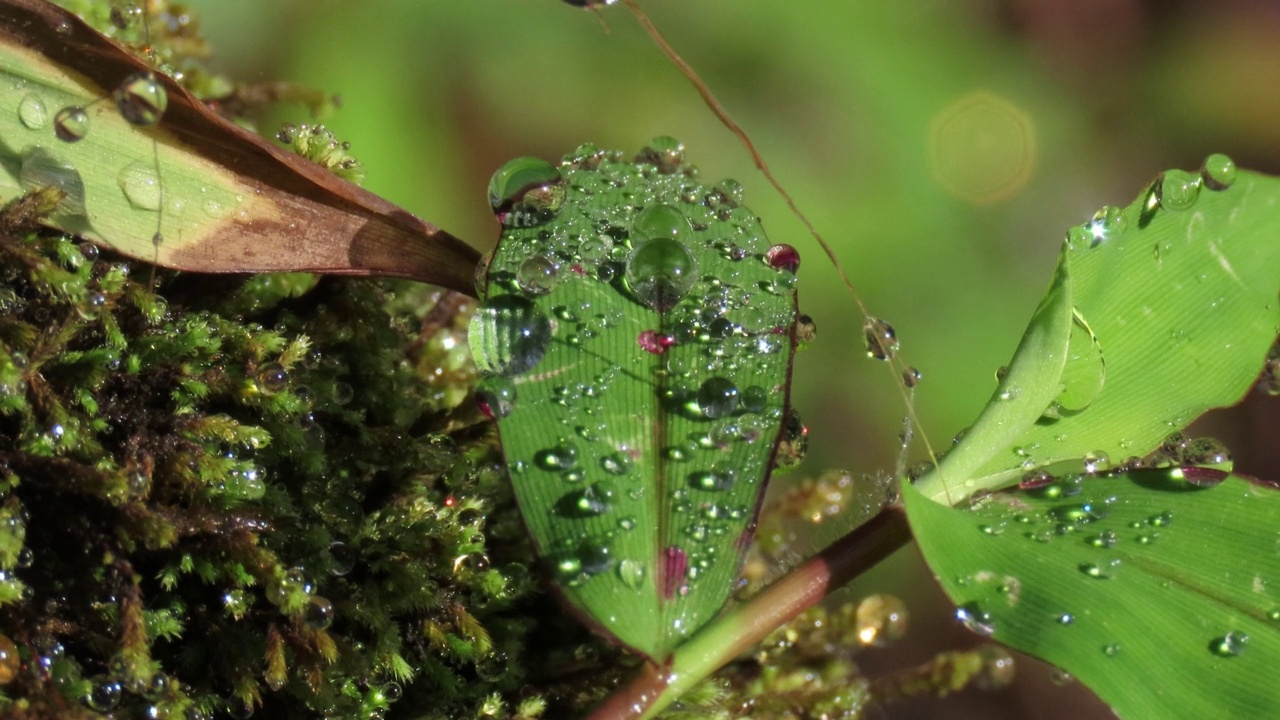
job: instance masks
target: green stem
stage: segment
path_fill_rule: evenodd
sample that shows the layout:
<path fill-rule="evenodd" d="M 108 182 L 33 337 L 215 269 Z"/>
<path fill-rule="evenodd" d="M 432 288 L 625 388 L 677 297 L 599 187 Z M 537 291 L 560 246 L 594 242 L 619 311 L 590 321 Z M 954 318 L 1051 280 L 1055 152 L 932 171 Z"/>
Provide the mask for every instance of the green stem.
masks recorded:
<path fill-rule="evenodd" d="M 653 717 L 697 683 L 755 645 L 771 632 L 904 546 L 912 538 L 903 508 L 895 505 L 887 507 L 869 521 L 843 537 L 745 603 L 715 620 L 675 651 L 662 666 L 648 664 L 626 685 L 616 691 L 589 715 L 589 720 L 645 720 Z"/>

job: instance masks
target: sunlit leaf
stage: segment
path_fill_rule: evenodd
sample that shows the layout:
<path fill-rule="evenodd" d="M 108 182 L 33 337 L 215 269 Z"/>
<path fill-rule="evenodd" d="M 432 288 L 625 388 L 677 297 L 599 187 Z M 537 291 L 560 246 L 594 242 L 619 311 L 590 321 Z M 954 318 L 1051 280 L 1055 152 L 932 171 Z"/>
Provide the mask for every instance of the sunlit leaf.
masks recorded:
<path fill-rule="evenodd" d="M 1070 229 L 1061 257 L 1070 278 L 1062 290 L 1070 300 L 1057 306 L 1059 328 L 1068 323 L 1070 332 L 1057 334 L 1054 347 L 1020 347 L 986 411 L 934 472 L 922 479 L 917 488 L 934 499 L 959 499 L 977 490 L 1008 486 L 1028 472 L 1082 470 L 1085 457 L 1100 471 L 1148 453 L 1203 412 L 1237 402 L 1254 382 L 1280 327 L 1280 243 L 1275 242 L 1275 228 L 1280 221 L 1280 180 L 1237 169 L 1225 156 L 1214 155 L 1199 174 L 1169 170 L 1127 208 L 1105 207 L 1087 224 Z M 1020 375 L 1018 367 L 1036 365 L 1038 372 Z M 1062 369 L 1056 372 L 1046 364 L 1052 356 Z"/>
<path fill-rule="evenodd" d="M 719 612 L 732 591 L 754 526 L 757 505 L 776 455 L 794 456 L 802 448 L 802 428 L 789 407 L 789 375 L 794 344 L 796 252 L 789 246 L 771 246 L 754 214 L 741 205 L 741 188 L 733 180 L 707 187 L 685 170 L 680 145 L 667 138 L 655 140 L 635 162 L 620 162 L 620 155 L 584 147 L 558 168 L 529 157 L 513 161 L 497 172 L 490 190 L 495 212 L 506 227 L 485 279 L 487 300 L 473 320 L 470 341 L 479 366 L 490 373 L 477 390 L 484 408 L 498 419 L 502 444 L 523 516 L 563 598 L 598 629 L 650 658 L 660 658 Z"/>
<path fill-rule="evenodd" d="M 1081 479 L 1078 475 L 1029 492 L 1011 491 L 987 497 L 975 509 L 954 509 L 929 501 L 908 484 L 904 488 L 911 527 L 940 583 L 958 607 L 957 616 L 972 629 L 1059 666 L 1079 679 L 1125 718 L 1212 717 L 1274 717 L 1280 714 L 1280 694 L 1272 673 L 1280 659 L 1280 596 L 1273 579 L 1280 576 L 1280 556 L 1275 549 L 1280 492 L 1232 476 L 1214 487 L 1225 473 L 1195 468 L 1138 470 L 1126 476 Z"/>

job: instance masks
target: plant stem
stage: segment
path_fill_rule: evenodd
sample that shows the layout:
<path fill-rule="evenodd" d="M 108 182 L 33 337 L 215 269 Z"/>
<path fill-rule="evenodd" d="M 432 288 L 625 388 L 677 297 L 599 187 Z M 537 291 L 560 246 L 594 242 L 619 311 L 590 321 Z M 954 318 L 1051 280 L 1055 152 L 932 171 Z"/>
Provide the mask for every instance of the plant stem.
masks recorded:
<path fill-rule="evenodd" d="M 697 683 L 755 645 L 771 632 L 904 546 L 912 538 L 902 506 L 894 505 L 885 508 L 877 515 L 774 583 L 750 600 L 718 618 L 681 646 L 661 666 L 648 664 L 627 684 L 617 690 L 589 715 L 589 720 L 645 720 L 653 717 Z"/>

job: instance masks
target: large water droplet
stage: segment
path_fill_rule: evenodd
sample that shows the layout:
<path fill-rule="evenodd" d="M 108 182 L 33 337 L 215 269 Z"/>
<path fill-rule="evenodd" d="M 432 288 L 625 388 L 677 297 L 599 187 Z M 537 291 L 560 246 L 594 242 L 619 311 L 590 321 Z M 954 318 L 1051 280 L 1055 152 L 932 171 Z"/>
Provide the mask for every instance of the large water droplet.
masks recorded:
<path fill-rule="evenodd" d="M 1219 191 L 1227 189 L 1234 183 L 1237 175 L 1237 168 L 1235 162 L 1227 155 L 1217 153 L 1209 155 L 1205 160 L 1200 173 L 1204 185 L 1212 190 Z"/>
<path fill-rule="evenodd" d="M 617 568 L 618 574 L 624 585 L 632 589 L 638 589 L 642 587 L 645 575 L 645 567 L 644 563 L 634 559 L 627 558 L 620 561 Z"/>
<path fill-rule="evenodd" d="M 521 157 L 509 161 L 495 172 L 489 184 L 489 198 L 496 217 L 502 225 L 512 227 L 527 227 L 542 224 L 553 218 L 563 205 L 566 193 L 564 179 L 558 168 L 539 158 Z"/>
<path fill-rule="evenodd" d="M 667 238 L 656 238 L 644 241 L 637 245 L 626 263 L 625 276 L 631 291 L 640 302 L 660 313 L 670 309 L 685 296 L 695 283 L 698 275 L 696 260 L 686 246 L 681 242 Z"/>
<path fill-rule="evenodd" d="M 46 106 L 43 100 L 37 93 L 27 93 L 20 102 L 18 108 L 18 117 L 23 126 L 31 130 L 38 130 L 44 128 L 48 122 L 48 115 Z"/>
<path fill-rule="evenodd" d="M 77 142 L 87 136 L 89 129 L 89 116 L 83 107 L 75 106 L 67 106 L 57 112 L 54 118 L 54 126 L 56 137 L 66 142 Z"/>
<path fill-rule="evenodd" d="M 1170 210 L 1185 210 L 1193 206 L 1198 196 L 1200 189 L 1200 177 L 1177 169 L 1164 172 L 1157 185 L 1158 200 L 1161 207 Z"/>
<path fill-rule="evenodd" d="M 161 203 L 161 188 L 159 178 L 152 164 L 139 161 L 134 161 L 125 166 L 117 176 L 117 182 L 130 204 L 137 209 L 151 211 L 158 211 Z"/>
<path fill-rule="evenodd" d="M 1095 247 L 1109 240 L 1123 232 L 1127 226 L 1127 220 L 1123 208 L 1115 206 L 1104 206 L 1096 212 L 1091 220 L 1084 227 L 1088 241 L 1089 247 Z M 1076 248 L 1075 241 L 1069 236 L 1069 242 L 1073 242 L 1072 246 Z"/>
<path fill-rule="evenodd" d="M 530 257 L 523 261 L 516 272 L 516 282 L 521 291 L 530 296 L 537 297 L 550 293 L 558 281 L 559 269 L 554 261 L 545 255 L 538 254 Z"/>
<path fill-rule="evenodd" d="M 18 179 L 20 187 L 29 192 L 48 187 L 56 188 L 65 195 L 57 205 L 57 212 L 72 215 L 83 215 L 85 211 L 85 187 L 81 174 L 73 165 L 55 157 L 42 148 L 34 146 L 22 156 L 22 164 Z"/>
<path fill-rule="evenodd" d="M 1067 359 L 1059 381 L 1063 389 L 1043 413 L 1044 418 L 1057 419 L 1082 411 L 1090 406 L 1102 392 L 1105 382 L 1106 369 L 1104 355 L 1098 339 L 1080 313 L 1075 311 L 1067 351 Z"/>
<path fill-rule="evenodd" d="M 686 216 L 675 205 L 657 204 L 649 207 L 639 213 L 632 224 L 631 235 L 633 241 L 641 241 L 650 239 L 661 238 L 683 241 L 687 239 L 692 230 Z"/>
<path fill-rule="evenodd" d="M 536 454 L 535 461 L 540 467 L 546 470 L 570 470 L 577 466 L 577 452 L 575 446 L 568 444 L 542 450 Z"/>
<path fill-rule="evenodd" d="M 637 157 L 637 161 L 656 165 L 661 174 L 672 174 L 681 168 L 685 159 L 685 148 L 681 142 L 671 136 L 659 136 L 651 140 L 642 150 Z"/>
<path fill-rule="evenodd" d="M 697 401 L 699 409 L 704 416 L 713 419 L 727 416 L 732 414 L 736 411 L 739 400 L 739 391 L 736 385 L 728 379 L 720 377 L 712 377 L 702 383 L 697 392 Z"/>
<path fill-rule="evenodd" d="M 477 404 L 482 413 L 492 419 L 499 419 L 507 417 L 512 410 L 516 399 L 516 389 L 514 383 L 508 378 L 496 375 L 484 377 L 477 385 L 475 392 Z"/>
<path fill-rule="evenodd" d="M 1246 633 L 1239 631 L 1231 631 L 1220 637 L 1212 639 L 1209 645 L 1210 652 L 1222 657 L 1235 657 L 1240 655 L 1249 641 L 1249 637 Z"/>
<path fill-rule="evenodd" d="M 764 253 L 764 261 L 771 267 L 789 272 L 793 274 L 797 272 L 800 265 L 800 255 L 794 247 L 786 244 L 779 244 L 771 247 Z"/>
<path fill-rule="evenodd" d="M 599 516 L 611 510 L 613 499 L 613 490 L 605 483 L 595 483 L 579 490 L 568 493 L 557 502 L 557 510 L 562 516 L 572 518 L 586 518 Z"/>
<path fill-rule="evenodd" d="M 899 349 L 899 343 L 892 325 L 878 318 L 871 317 L 867 319 L 863 327 L 865 344 L 869 356 L 876 359 L 886 361 L 892 358 Z"/>
<path fill-rule="evenodd" d="M 511 376 L 529 371 L 541 361 L 549 347 L 552 335 L 550 319 L 528 299 L 513 295 L 504 295 L 489 299 L 477 309 L 469 324 L 468 341 L 476 365 L 482 372 Z"/>
<path fill-rule="evenodd" d="M 872 594 L 860 601 L 855 612 L 855 629 L 859 643 L 865 646 L 883 647 L 903 637 L 906 633 L 908 625 L 908 612 L 905 603 L 897 596 L 886 594 Z"/>
<path fill-rule="evenodd" d="M 161 119 L 167 107 L 167 91 L 154 74 L 148 71 L 143 71 L 129 76 L 117 88 L 114 93 L 114 99 L 121 114 L 127 122 L 136 125 L 153 125 Z"/>
<path fill-rule="evenodd" d="M 774 458 L 774 472 L 783 472 L 798 465 L 807 454 L 809 439 L 809 428 L 805 426 L 799 414 L 795 409 L 791 409 L 783 424 L 782 432 Z"/>

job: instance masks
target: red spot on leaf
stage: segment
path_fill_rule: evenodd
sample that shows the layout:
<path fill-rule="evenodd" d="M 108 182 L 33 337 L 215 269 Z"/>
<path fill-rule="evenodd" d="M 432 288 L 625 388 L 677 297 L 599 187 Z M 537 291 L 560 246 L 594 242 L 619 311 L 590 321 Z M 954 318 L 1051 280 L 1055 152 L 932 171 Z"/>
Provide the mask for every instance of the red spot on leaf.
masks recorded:
<path fill-rule="evenodd" d="M 688 554 L 678 546 L 669 546 L 663 552 L 659 559 L 659 566 L 661 570 L 663 598 L 667 600 L 672 599 L 684 586 L 688 565 Z"/>

